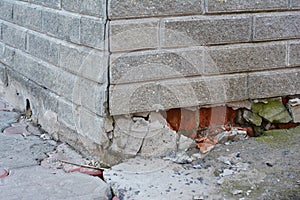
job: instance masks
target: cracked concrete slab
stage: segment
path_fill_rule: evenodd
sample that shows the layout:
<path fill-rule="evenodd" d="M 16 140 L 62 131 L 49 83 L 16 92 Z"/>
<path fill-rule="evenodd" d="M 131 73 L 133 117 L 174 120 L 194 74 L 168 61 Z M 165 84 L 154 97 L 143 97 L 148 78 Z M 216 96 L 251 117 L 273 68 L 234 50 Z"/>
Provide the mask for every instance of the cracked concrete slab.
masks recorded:
<path fill-rule="evenodd" d="M 73 173 L 65 173 L 61 170 L 56 170 L 43 168 L 39 166 L 32 167 L 22 168 L 10 170 L 9 176 L 4 179 L 0 179 L 0 184 L 1 198 L 10 200 L 17 199 L 40 199 L 38 200 L 59 199 L 77 200 L 86 199 L 100 199 L 107 200 L 112 198 L 111 193 L 109 186 L 100 179 L 96 177 L 88 176 L 77 172 Z"/>

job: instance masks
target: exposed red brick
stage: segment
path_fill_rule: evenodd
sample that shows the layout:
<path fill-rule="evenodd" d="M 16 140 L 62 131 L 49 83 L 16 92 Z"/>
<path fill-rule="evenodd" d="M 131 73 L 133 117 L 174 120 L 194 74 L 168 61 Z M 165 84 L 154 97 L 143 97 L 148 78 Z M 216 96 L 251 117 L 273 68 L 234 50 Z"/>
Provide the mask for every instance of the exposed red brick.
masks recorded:
<path fill-rule="evenodd" d="M 0 168 L 0 179 L 3 178 L 7 177 L 9 173 L 8 172 L 7 170 L 3 169 Z"/>
<path fill-rule="evenodd" d="M 200 114 L 199 118 L 200 116 L 199 127 L 201 128 L 205 128 L 210 126 L 211 118 L 211 108 L 200 108 L 200 112 L 199 116 Z"/>
<path fill-rule="evenodd" d="M 181 120 L 181 109 L 171 109 L 167 111 L 167 120 L 168 124 L 172 130 L 178 131 L 180 126 Z"/>
<path fill-rule="evenodd" d="M 179 126 L 179 130 L 186 131 L 196 130 L 198 127 L 198 115 L 197 111 L 193 111 L 185 109 L 181 109 L 181 120 Z"/>
<path fill-rule="evenodd" d="M 237 116 L 237 110 L 233 110 L 232 108 L 228 107 L 227 106 L 226 115 L 226 119 L 225 123 L 228 124 L 228 123 L 232 125 L 235 124 L 235 120 Z"/>
<path fill-rule="evenodd" d="M 300 123 L 296 123 L 290 122 L 292 123 L 280 123 L 275 125 L 279 128 L 277 129 L 288 129 L 296 127 L 300 125 Z"/>

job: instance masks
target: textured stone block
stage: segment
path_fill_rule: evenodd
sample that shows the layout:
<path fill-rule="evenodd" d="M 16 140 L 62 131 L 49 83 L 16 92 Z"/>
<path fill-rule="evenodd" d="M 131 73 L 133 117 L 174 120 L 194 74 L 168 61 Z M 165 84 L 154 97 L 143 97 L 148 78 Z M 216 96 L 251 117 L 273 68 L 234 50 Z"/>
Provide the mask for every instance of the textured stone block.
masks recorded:
<path fill-rule="evenodd" d="M 300 0 L 291 0 L 291 4 L 292 8 L 298 9 L 299 7 L 300 9 Z"/>
<path fill-rule="evenodd" d="M 206 9 L 207 13 L 229 12 L 250 11 L 275 10 L 288 9 L 288 0 L 258 0 L 254 1 L 234 0 L 223 1 L 215 0 L 208 0 L 207 3 L 207 7 Z"/>
<path fill-rule="evenodd" d="M 241 15 L 239 16 L 224 16 L 196 17 L 189 17 L 172 19 L 168 19 L 164 20 L 162 29 L 163 33 L 163 46 L 166 47 L 187 46 L 191 46 L 211 44 L 221 44 L 228 43 L 245 42 L 250 41 L 251 31 L 251 17 L 246 15 Z"/>
<path fill-rule="evenodd" d="M 18 4 L 14 4 L 13 10 L 14 14 L 13 17 L 13 21 L 17 24 L 27 27 L 31 29 L 41 31 L 42 29 L 42 11 L 39 9 L 33 6 L 27 6 L 26 4 L 22 3 Z"/>
<path fill-rule="evenodd" d="M 54 40 L 49 37 L 46 37 L 42 35 L 35 34 L 31 32 L 29 32 L 28 35 L 28 47 L 27 51 L 32 55 L 45 61 L 49 62 L 53 64 L 58 65 L 59 59 L 59 44 Z"/>
<path fill-rule="evenodd" d="M 157 0 L 147 1 L 143 1 L 137 0 L 127 1 L 109 0 L 108 9 L 110 19 L 123 18 L 131 18 L 148 17 L 155 16 L 178 15 L 185 15 L 198 14 L 202 13 L 202 9 L 204 0 L 184 0 L 186 1 L 178 0 L 167 0 L 161 1 Z"/>
<path fill-rule="evenodd" d="M 78 75 L 94 81 L 100 83 L 104 83 L 107 78 L 107 67 L 108 57 L 107 53 L 93 49 L 67 44 L 60 44 L 60 65 L 61 67 Z"/>
<path fill-rule="evenodd" d="M 142 83 L 126 85 L 121 85 L 111 86 L 110 93 L 110 112 L 112 115 L 116 115 L 140 112 L 149 111 L 167 110 L 172 108 L 185 107 L 189 107 L 207 104 L 214 104 L 242 100 L 248 98 L 247 87 L 247 76 L 242 74 L 238 75 L 232 75 L 219 77 L 197 78 L 191 78 L 171 80 L 167 80 L 155 83 L 151 82 L 149 83 Z"/>
<path fill-rule="evenodd" d="M 286 52 L 287 48 L 285 42 L 281 42 L 277 43 L 252 44 L 240 45 L 223 46 L 215 47 L 210 47 L 206 48 L 205 53 L 205 66 L 204 71 L 208 74 L 215 73 L 213 74 L 224 73 L 237 72 L 258 70 L 262 70 L 278 68 L 286 66 Z"/>
<path fill-rule="evenodd" d="M 55 8 L 60 8 L 61 6 L 61 0 L 26 0 L 29 2 L 45 6 Z"/>
<path fill-rule="evenodd" d="M 268 40 L 296 38 L 300 37 L 300 14 L 299 12 L 295 12 L 293 13 L 282 13 L 259 15 L 255 16 L 254 31 L 254 40 Z"/>
<path fill-rule="evenodd" d="M 66 10 L 80 13 L 99 17 L 103 16 L 103 8 L 104 4 L 103 0 L 80 0 L 82 1 L 74 0 L 62 0 L 62 7 Z"/>
<path fill-rule="evenodd" d="M 159 45 L 159 37 L 158 39 L 159 31 L 159 20 L 131 20 L 125 21 L 121 21 L 112 21 L 110 24 L 110 43 L 112 52 L 117 51 L 127 51 L 141 49 L 157 48 Z"/>
<path fill-rule="evenodd" d="M 104 22 L 100 19 L 96 19 L 84 17 L 81 18 L 81 22 L 80 39 L 81 43 L 88 46 L 97 48 L 102 49 L 104 48 L 104 32 L 105 34 L 104 26 Z"/>
<path fill-rule="evenodd" d="M 248 86 L 249 94 L 249 99 L 263 98 L 281 96 L 291 95 L 296 94 L 300 92 L 300 82 L 299 78 L 300 74 L 300 70 L 277 70 L 279 71 L 265 72 L 261 72 L 253 73 L 249 74 Z"/>
<path fill-rule="evenodd" d="M 110 102 L 109 107 L 111 115 L 116 115 L 141 112 L 145 111 L 156 110 L 156 105 L 160 106 L 159 105 L 158 93 L 159 86 L 154 83 L 139 83 L 141 84 L 121 85 L 114 85 L 110 86 L 110 92 L 109 96 L 110 98 Z"/>
<path fill-rule="evenodd" d="M 43 31 L 50 35 L 57 37 L 61 39 L 78 43 L 80 42 L 80 18 L 77 16 L 69 14 L 62 14 L 62 12 L 54 12 L 46 10 L 42 12 Z"/>
<path fill-rule="evenodd" d="M 289 66 L 300 66 L 300 41 L 298 42 L 291 42 L 289 45 Z"/>
<path fill-rule="evenodd" d="M 2 24 L 2 40 L 4 43 L 16 48 L 20 49 L 25 50 L 26 46 L 26 29 L 14 25 L 6 24 Z"/>
<path fill-rule="evenodd" d="M 111 57 L 111 75 L 110 73 L 112 83 L 118 83 L 139 82 L 153 80 L 159 80 L 168 78 L 183 77 L 196 75 L 200 75 L 203 70 L 203 53 L 202 48 L 193 48 L 189 49 L 164 51 L 153 51 L 143 52 L 124 54 L 116 54 Z"/>
<path fill-rule="evenodd" d="M 11 21 L 12 21 L 13 13 L 13 4 L 7 1 L 3 1 L 3 0 L 0 3 L 0 18 L 4 20 Z"/>
<path fill-rule="evenodd" d="M 100 85 L 96 83 L 80 77 L 74 75 L 61 69 L 46 63 L 41 63 L 37 60 L 18 51 L 16 52 L 13 69 L 40 85 L 53 91 L 57 94 L 64 97 L 69 100 L 70 100 L 76 104 L 80 105 L 99 115 L 103 115 L 104 111 L 102 102 L 104 102 L 106 98 L 106 85 Z"/>
<path fill-rule="evenodd" d="M 10 66 L 11 64 L 12 66 L 14 55 L 14 51 L 13 49 L 8 47 L 2 43 L 0 43 L 0 61 L 5 64 Z"/>
<path fill-rule="evenodd" d="M 6 86 L 7 86 L 8 82 L 7 75 L 6 66 L 4 64 L 0 63 L 0 84 Z"/>

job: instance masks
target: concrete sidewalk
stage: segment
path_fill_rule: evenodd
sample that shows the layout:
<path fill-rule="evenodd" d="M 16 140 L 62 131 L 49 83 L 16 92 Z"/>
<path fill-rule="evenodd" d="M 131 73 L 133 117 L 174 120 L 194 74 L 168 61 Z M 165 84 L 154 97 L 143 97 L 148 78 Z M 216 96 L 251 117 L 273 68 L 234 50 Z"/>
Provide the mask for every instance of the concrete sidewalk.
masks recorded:
<path fill-rule="evenodd" d="M 25 120 L 21 120 L 21 114 L 12 110 L 13 108 L 1 100 L 0 103 L 0 126 L 1 130 L 0 137 L 0 199 L 7 200 L 33 199 L 37 200 L 48 199 L 98 199 L 103 200 L 112 198 L 110 187 L 98 177 L 90 176 L 86 174 L 78 172 L 68 173 L 61 169 L 51 168 L 45 168 L 40 165 L 41 161 L 47 158 L 47 154 L 56 150 L 59 144 L 54 141 L 49 139 L 42 139 L 41 134 L 37 128 L 33 126 Z"/>

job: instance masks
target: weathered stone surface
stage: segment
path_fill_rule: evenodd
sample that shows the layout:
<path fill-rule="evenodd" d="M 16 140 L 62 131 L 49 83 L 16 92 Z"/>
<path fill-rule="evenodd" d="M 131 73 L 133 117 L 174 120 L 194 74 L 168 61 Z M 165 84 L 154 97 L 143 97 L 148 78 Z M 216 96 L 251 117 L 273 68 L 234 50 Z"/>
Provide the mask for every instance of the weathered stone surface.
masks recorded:
<path fill-rule="evenodd" d="M 299 66 L 300 64 L 300 42 L 291 42 L 289 45 L 289 66 Z"/>
<path fill-rule="evenodd" d="M 298 9 L 299 7 L 300 9 L 300 0 L 292 0 L 291 2 L 292 8 Z"/>
<path fill-rule="evenodd" d="M 0 147 L 1 151 L 0 162 L 2 167 L 6 167 L 11 169 L 30 166 L 39 164 L 38 161 L 44 159 L 46 156 L 45 152 L 53 151 L 55 147 L 49 144 L 45 141 L 43 141 L 38 137 L 32 136 L 28 137 L 24 141 L 24 137 L 20 135 L 15 135 L 12 137 L 8 137 L 0 133 Z"/>
<path fill-rule="evenodd" d="M 3 198 L 8 199 L 54 199 L 78 199 L 82 198 L 87 199 L 99 199 L 108 200 L 112 198 L 109 186 L 97 177 L 88 176 L 84 174 L 78 173 L 72 173 L 68 174 L 60 170 L 47 169 L 37 166 L 36 167 L 24 168 L 11 170 L 10 175 L 3 180 L 4 184 L 1 184 L 0 187 Z"/>
<path fill-rule="evenodd" d="M 293 122 L 296 123 L 300 123 L 300 99 L 298 98 L 294 98 L 296 99 L 290 99 L 288 103 L 288 107 L 293 119 Z"/>
<path fill-rule="evenodd" d="M 14 50 L 11 48 L 7 46 L 0 42 L 0 58 L 1 62 L 7 65 L 11 66 L 13 64 Z"/>
<path fill-rule="evenodd" d="M 275 1 L 269 0 L 264 0 L 250 1 L 236 0 L 224 1 L 208 0 L 207 7 L 206 9 L 208 13 L 229 12 L 253 11 L 268 10 L 275 10 L 288 9 L 288 4 L 289 4 L 288 0 L 273 0 Z"/>
<path fill-rule="evenodd" d="M 12 21 L 13 13 L 13 4 L 7 1 L 1 1 L 0 4 L 0 18 L 4 20 Z"/>
<path fill-rule="evenodd" d="M 245 42 L 250 41 L 251 31 L 251 17 L 247 15 L 242 15 L 238 16 L 211 16 L 191 17 L 168 19 L 164 20 L 162 29 L 163 33 L 163 41 L 162 45 L 165 47 L 190 46 L 193 46 L 209 44 L 221 44 L 228 43 Z"/>
<path fill-rule="evenodd" d="M 56 8 L 60 8 L 61 6 L 61 0 L 24 0 L 26 1 L 37 4 L 50 7 Z"/>
<path fill-rule="evenodd" d="M 265 119 L 272 123 L 287 123 L 291 121 L 292 119 L 289 113 L 286 108 L 283 104 L 281 98 L 276 98 L 272 99 L 266 99 L 265 102 L 261 102 L 255 103 L 252 105 L 252 111 Z"/>
<path fill-rule="evenodd" d="M 157 48 L 159 45 L 159 20 L 154 20 L 142 20 L 112 21 L 110 24 L 110 48 L 112 52 L 117 51 L 127 51 L 141 49 Z"/>
<path fill-rule="evenodd" d="M 105 52 L 78 46 L 62 43 L 60 46 L 60 65 L 61 67 L 78 75 L 99 83 L 103 83 L 106 82 L 107 76 L 107 64 L 108 54 Z"/>
<path fill-rule="evenodd" d="M 278 71 L 250 73 L 249 76 L 248 87 L 249 95 L 250 99 L 261 98 L 281 96 L 290 95 L 296 94 L 300 92 L 299 87 L 300 87 L 299 76 L 300 71 L 298 70 L 276 70 Z"/>
<path fill-rule="evenodd" d="M 16 48 L 23 50 L 25 50 L 26 46 L 26 29 L 10 24 L 2 24 L 2 40 L 4 43 Z"/>
<path fill-rule="evenodd" d="M 61 0 L 63 9 L 70 11 L 71 11 L 88 15 L 96 16 L 98 17 L 102 17 L 103 15 L 103 11 L 104 1 L 102 0 L 80 0 L 82 1 L 74 0 Z"/>
<path fill-rule="evenodd" d="M 73 42 L 80 43 L 80 19 L 78 16 L 64 13 L 60 12 L 55 12 L 48 10 L 43 10 L 42 13 L 42 17 L 43 31 L 52 36 L 58 37 L 58 38 Z"/>
<path fill-rule="evenodd" d="M 203 52 L 201 48 L 191 48 L 193 49 L 174 50 L 138 52 L 139 53 L 117 54 L 111 57 L 111 64 L 110 62 L 111 70 L 111 83 L 120 83 L 139 82 L 153 80 L 159 80 L 169 78 L 182 78 L 188 76 L 201 75 L 203 70 Z"/>
<path fill-rule="evenodd" d="M 81 21 L 80 38 L 80 42 L 85 45 L 92 47 L 98 48 L 100 49 L 104 49 L 104 31 L 105 33 L 104 27 L 104 23 L 101 19 L 97 19 L 85 17 L 82 17 L 80 23 Z"/>
<path fill-rule="evenodd" d="M 279 43 L 272 43 L 244 45 L 238 45 L 215 47 L 210 47 L 205 49 L 204 60 L 205 58 L 205 64 L 204 73 L 209 74 L 213 74 L 237 72 L 272 69 L 275 68 L 279 68 L 286 65 L 287 61 L 286 53 L 287 49 L 285 42 Z"/>
<path fill-rule="evenodd" d="M 230 76 L 199 78 L 193 78 L 172 80 L 168 80 L 155 83 L 140 83 L 136 84 L 111 86 L 110 93 L 110 111 L 112 115 L 124 114 L 131 113 L 148 111 L 165 110 L 172 108 L 183 107 L 188 107 L 212 103 L 222 103 L 247 99 L 248 96 L 247 91 L 247 75 L 230 75 Z"/>
<path fill-rule="evenodd" d="M 299 38 L 300 36 L 300 31 L 299 33 L 300 25 L 300 12 L 295 12 L 297 13 L 287 13 L 275 14 L 277 15 L 271 14 L 257 15 L 255 16 L 254 31 L 254 40 L 265 40 L 280 39 Z"/>
<path fill-rule="evenodd" d="M 110 0 L 108 5 L 108 11 L 110 19 L 123 18 L 131 18 L 148 17 L 155 16 L 178 15 L 185 15 L 198 14 L 202 13 L 202 8 L 204 1 L 202 0 L 189 0 L 185 1 L 177 0 L 168 0 L 160 1 L 156 0 L 150 1 L 143 1 L 136 0 L 130 1 L 126 1 Z"/>
<path fill-rule="evenodd" d="M 28 42 L 28 47 L 27 51 L 32 55 L 43 60 L 53 64 L 56 65 L 58 65 L 59 59 L 59 45 L 57 41 L 52 39 L 53 38 L 42 36 L 44 35 L 39 35 L 35 33 L 29 31 L 27 39 L 28 37 L 27 44 Z"/>
<path fill-rule="evenodd" d="M 22 26 L 24 26 L 34 30 L 41 31 L 42 29 L 42 11 L 36 7 L 34 6 L 27 6 L 26 4 L 22 3 L 18 4 L 14 4 L 13 11 L 14 12 L 13 19 L 14 22 Z"/>
<path fill-rule="evenodd" d="M 258 115 L 257 114 L 247 110 L 244 110 L 243 115 L 243 117 L 246 121 L 251 123 L 257 126 L 261 126 L 262 120 L 262 118 Z"/>

